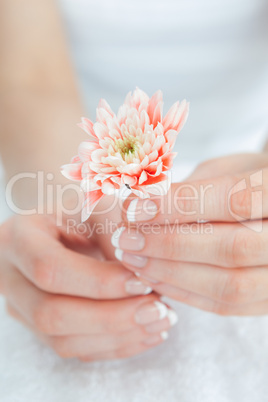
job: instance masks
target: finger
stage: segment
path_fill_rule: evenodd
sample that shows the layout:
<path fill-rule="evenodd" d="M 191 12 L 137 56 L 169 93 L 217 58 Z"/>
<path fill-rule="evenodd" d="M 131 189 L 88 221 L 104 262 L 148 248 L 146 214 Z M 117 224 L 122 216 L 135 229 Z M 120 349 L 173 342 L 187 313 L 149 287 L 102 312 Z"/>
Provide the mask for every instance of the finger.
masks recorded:
<path fill-rule="evenodd" d="M 146 345 L 142 343 L 138 344 L 133 344 L 118 350 L 113 351 L 109 352 L 100 353 L 91 355 L 86 357 L 80 358 L 81 361 L 85 362 L 89 362 L 101 360 L 107 360 L 124 359 L 132 357 L 143 353 L 151 348 L 163 343 L 164 339 L 160 336 L 157 337 L 153 339 L 153 344 Z"/>
<path fill-rule="evenodd" d="M 124 298 L 132 294 L 147 294 L 151 290 L 142 284 L 137 282 L 135 286 L 131 286 L 133 280 L 130 273 L 126 270 L 117 262 L 99 261 L 66 248 L 55 238 L 46 232 L 33 227 L 29 228 L 25 232 L 25 227 L 19 227 L 16 232 L 16 236 L 14 239 L 14 247 L 9 254 L 13 264 L 18 267 L 23 274 L 33 283 L 39 288 L 51 293 L 70 295 L 98 299 L 113 299 Z"/>
<path fill-rule="evenodd" d="M 153 196 L 149 199 L 144 200 L 136 198 L 134 200 L 130 198 L 125 201 L 122 215 L 124 222 L 136 223 L 148 221 L 152 224 L 157 223 L 162 225 L 174 223 L 195 222 L 202 220 L 215 221 L 226 221 L 230 222 L 257 219 L 268 217 L 268 168 L 251 171 L 234 175 L 229 175 L 203 180 L 172 184 L 169 193 L 164 197 L 159 197 Z"/>
<path fill-rule="evenodd" d="M 146 347 L 156 345 L 169 337 L 167 331 L 171 328 L 167 322 L 162 324 L 162 329 L 149 333 L 145 332 L 140 327 L 123 333 L 113 334 L 82 335 L 72 336 L 55 336 L 47 338 L 47 342 L 60 356 L 66 358 L 81 357 L 107 352 L 114 352 L 131 347 L 136 344 L 140 344 Z"/>
<path fill-rule="evenodd" d="M 150 282 L 145 278 L 142 278 L 145 283 L 151 283 L 155 291 L 162 295 L 199 309 L 219 315 L 224 316 L 253 316 L 268 315 L 268 300 L 263 300 L 255 303 L 239 304 L 234 302 L 232 303 L 226 303 L 215 300 L 213 300 L 189 291 L 165 284 L 154 284 Z"/>
<path fill-rule="evenodd" d="M 129 269 L 134 272 L 142 278 L 150 278 L 150 284 L 157 292 L 156 284 L 164 283 L 208 298 L 220 302 L 242 304 L 255 302 L 265 300 L 268 294 L 268 266 L 259 266 L 253 267 L 228 269 L 217 266 L 206 264 L 191 263 L 178 261 L 179 262 L 151 258 L 147 258 L 145 265 L 142 268 L 133 266 L 130 262 L 133 255 L 122 253 L 122 263 Z"/>
<path fill-rule="evenodd" d="M 247 266 L 267 265 L 268 257 L 268 251 L 267 247 L 268 237 L 268 221 L 264 220 L 262 226 L 262 232 L 257 232 L 246 227 L 238 223 L 212 223 L 190 224 L 185 223 L 181 225 L 166 226 L 156 225 L 152 226 L 135 228 L 122 227 L 115 232 L 112 237 L 112 245 L 116 247 L 115 256 L 122 262 L 122 251 L 126 252 L 127 261 L 138 268 L 146 265 L 146 257 L 158 259 L 185 262 L 207 263 L 208 264 L 231 268 Z"/>
<path fill-rule="evenodd" d="M 222 176 L 230 174 L 236 174 L 251 170 L 258 169 L 262 168 L 267 166 L 268 162 L 268 157 L 267 153 L 245 153 L 241 154 L 237 154 L 220 157 L 207 160 L 198 165 L 192 173 L 187 179 L 187 181 L 194 181 L 208 179 L 213 178 L 218 176 Z"/>
<path fill-rule="evenodd" d="M 160 320 L 167 319 L 164 324 L 169 322 L 172 325 L 175 313 L 171 313 L 165 304 L 161 303 L 158 296 L 154 294 L 121 300 L 105 301 L 99 301 L 56 295 L 51 295 L 39 290 L 34 286 L 17 271 L 13 269 L 14 271 L 5 287 L 5 293 L 7 298 L 14 307 L 36 331 L 50 335 L 101 334 L 115 334 L 142 327 L 143 331 L 150 333 L 151 324 Z"/>

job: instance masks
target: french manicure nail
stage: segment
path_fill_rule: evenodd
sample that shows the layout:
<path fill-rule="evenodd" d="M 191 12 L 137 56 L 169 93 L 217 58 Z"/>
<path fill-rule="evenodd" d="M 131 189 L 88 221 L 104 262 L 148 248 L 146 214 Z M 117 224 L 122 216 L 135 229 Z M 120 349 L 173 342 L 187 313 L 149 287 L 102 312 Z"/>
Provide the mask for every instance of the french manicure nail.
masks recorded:
<path fill-rule="evenodd" d="M 129 279 L 125 284 L 125 289 L 128 294 L 135 295 L 146 295 L 152 292 L 152 288 L 143 284 L 141 281 L 136 278 L 132 278 L 134 279 Z"/>
<path fill-rule="evenodd" d="M 136 230 L 132 229 L 127 229 L 127 231 L 125 227 L 119 227 L 113 234 L 111 240 L 112 244 L 114 247 L 123 249 L 131 251 L 139 251 L 143 249 L 145 245 L 145 238 L 142 233 Z"/>
<path fill-rule="evenodd" d="M 175 311 L 174 310 L 170 310 L 169 308 L 167 315 L 168 318 L 171 326 L 174 326 L 178 321 L 178 317 Z"/>
<path fill-rule="evenodd" d="M 164 331 L 159 334 L 153 335 L 144 340 L 143 343 L 147 345 L 155 345 L 168 338 L 168 333 L 165 331 Z"/>
<path fill-rule="evenodd" d="M 111 242 L 114 247 L 119 248 L 119 240 L 121 236 L 121 235 L 125 230 L 126 229 L 123 225 L 122 227 L 118 228 L 113 234 L 111 238 Z"/>
<path fill-rule="evenodd" d="M 156 204 L 152 201 L 148 199 L 144 200 L 140 200 L 137 198 L 133 200 L 132 200 L 129 205 L 127 211 L 126 217 L 129 222 L 146 221 L 153 219 L 156 215 L 158 211 L 158 208 Z"/>
<path fill-rule="evenodd" d="M 120 249 L 116 249 L 115 252 L 115 257 L 120 261 L 133 266 L 134 267 L 139 268 L 143 268 L 146 264 L 148 260 L 147 257 L 140 256 L 124 252 L 124 251 Z"/>
<path fill-rule="evenodd" d="M 168 339 L 169 335 L 167 331 L 162 331 L 164 332 L 160 332 L 162 333 L 160 334 L 162 339 L 164 340 Z"/>
<path fill-rule="evenodd" d="M 135 321 L 139 324 L 143 325 L 151 323 L 156 321 L 161 320 L 166 317 L 168 313 L 168 309 L 166 305 L 158 301 L 154 301 L 153 303 L 148 303 L 144 305 L 141 306 L 137 311 L 135 315 Z"/>

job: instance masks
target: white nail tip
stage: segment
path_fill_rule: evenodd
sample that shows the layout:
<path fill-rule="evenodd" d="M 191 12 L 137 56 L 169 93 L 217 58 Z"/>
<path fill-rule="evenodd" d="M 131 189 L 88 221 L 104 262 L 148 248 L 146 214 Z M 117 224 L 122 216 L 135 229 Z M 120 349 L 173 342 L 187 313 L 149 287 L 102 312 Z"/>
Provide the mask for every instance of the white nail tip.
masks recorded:
<path fill-rule="evenodd" d="M 166 305 L 160 302 L 156 301 L 155 300 L 155 304 L 159 312 L 159 320 L 163 319 L 164 318 L 168 315 L 168 309 Z"/>
<path fill-rule="evenodd" d="M 167 331 L 164 331 L 160 333 L 161 338 L 164 340 L 168 339 L 169 335 Z"/>
<path fill-rule="evenodd" d="M 115 253 L 115 257 L 120 261 L 122 261 L 123 257 L 123 250 L 122 250 L 118 248 L 116 248 Z"/>
<path fill-rule="evenodd" d="M 111 242 L 114 247 L 119 248 L 119 240 L 121 235 L 126 228 L 123 226 L 119 228 L 113 233 L 111 240 Z"/>
<path fill-rule="evenodd" d="M 168 311 L 167 315 L 171 326 L 174 326 L 178 321 L 178 317 L 175 311 L 171 310 L 168 310 Z"/>
<path fill-rule="evenodd" d="M 146 295 L 152 292 L 153 289 L 150 287 L 146 287 L 146 288 L 143 293 L 145 295 Z"/>
<path fill-rule="evenodd" d="M 129 205 L 127 211 L 127 220 L 130 222 L 134 222 L 136 221 L 135 216 L 136 209 L 138 200 L 138 198 L 137 198 L 133 200 L 132 200 Z"/>

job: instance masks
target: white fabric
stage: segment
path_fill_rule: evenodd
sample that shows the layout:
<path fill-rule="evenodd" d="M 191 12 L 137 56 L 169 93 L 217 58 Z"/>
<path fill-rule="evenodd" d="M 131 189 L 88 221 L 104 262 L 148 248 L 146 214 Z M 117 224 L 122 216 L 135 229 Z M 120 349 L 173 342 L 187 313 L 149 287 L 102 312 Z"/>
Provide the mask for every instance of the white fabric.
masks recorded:
<path fill-rule="evenodd" d="M 159 88 L 163 90 L 167 108 L 176 100 L 186 97 L 191 103 L 191 115 L 177 145 L 180 154 L 176 171 L 177 180 L 187 174 L 198 160 L 227 153 L 248 150 L 259 150 L 264 140 L 264 128 L 268 119 L 268 103 L 267 0 L 178 0 L 174 1 L 124 0 L 60 0 L 73 55 L 81 86 L 92 117 L 99 97 L 105 97 L 114 108 L 118 107 L 127 92 L 137 85 L 151 94 Z M 167 402 L 238 402 L 266 402 L 268 390 L 268 317 L 246 318 L 226 318 L 203 312 L 175 302 L 170 303 L 178 312 L 179 322 L 163 345 L 140 356 L 124 361 L 85 364 L 74 361 L 61 361 L 46 347 L 40 344 L 32 334 L 5 315 L 3 301 L 0 297 L 0 400 L 4 402 L 88 402 Z M 0 209 L 3 219 L 4 213 L 1 205 Z"/>
<path fill-rule="evenodd" d="M 268 339 L 267 335 L 268 325 L 268 317 L 258 318 L 223 318 L 175 303 L 179 318 L 179 323 L 170 333 L 170 337 L 164 344 L 142 355 L 125 361 L 105 362 L 90 364 L 84 364 L 74 360 L 66 361 L 56 357 L 49 349 L 40 344 L 32 334 L 4 315 L 0 300 L 0 389 L 2 402 L 166 402 L 266 402 L 268 390 Z"/>

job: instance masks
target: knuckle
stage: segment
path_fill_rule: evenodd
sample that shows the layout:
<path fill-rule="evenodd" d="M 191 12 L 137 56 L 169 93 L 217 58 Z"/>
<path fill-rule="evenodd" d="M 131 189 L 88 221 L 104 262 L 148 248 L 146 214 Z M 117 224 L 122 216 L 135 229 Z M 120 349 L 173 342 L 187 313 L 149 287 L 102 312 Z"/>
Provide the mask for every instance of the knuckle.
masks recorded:
<path fill-rule="evenodd" d="M 52 261 L 47 261 L 41 256 L 37 256 L 34 260 L 33 262 L 32 271 L 33 280 L 37 287 L 38 287 L 43 290 L 49 291 L 53 291 L 55 288 L 56 266 L 57 265 L 50 262 Z"/>
<path fill-rule="evenodd" d="M 38 305 L 35 309 L 33 315 L 33 322 L 35 327 L 39 332 L 44 333 L 50 335 L 54 335 L 61 334 L 63 330 L 64 324 L 64 315 L 62 307 L 60 303 L 52 297 L 45 297 Z"/>
<path fill-rule="evenodd" d="M 231 195 L 230 199 L 230 203 L 231 213 L 241 218 L 248 219 L 252 218 L 251 217 L 251 193 L 250 189 L 246 189 L 239 191 Z"/>
<path fill-rule="evenodd" d="M 256 286 L 253 279 L 248 277 L 248 275 L 244 272 L 235 271 L 228 274 L 224 285 L 222 289 L 221 296 L 221 301 L 233 305 L 237 305 L 245 303 L 250 302 Z"/>
<path fill-rule="evenodd" d="M 197 212 L 195 209 L 196 205 L 194 201 L 193 193 L 197 190 L 192 187 L 188 186 L 189 187 L 183 186 L 179 186 L 176 191 L 174 195 L 174 199 L 176 210 L 180 215 L 191 215 Z"/>
<path fill-rule="evenodd" d="M 227 261 L 234 267 L 247 266 L 254 262 L 254 256 L 260 252 L 261 248 L 261 240 L 260 236 L 256 233 L 252 231 L 243 229 L 239 229 L 235 231 L 233 236 L 229 242 L 229 247 Z"/>

